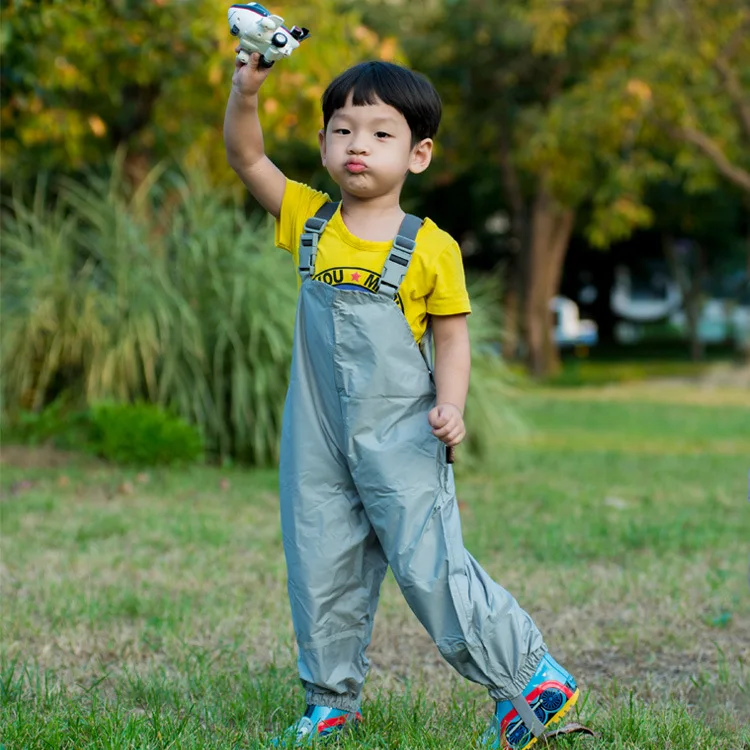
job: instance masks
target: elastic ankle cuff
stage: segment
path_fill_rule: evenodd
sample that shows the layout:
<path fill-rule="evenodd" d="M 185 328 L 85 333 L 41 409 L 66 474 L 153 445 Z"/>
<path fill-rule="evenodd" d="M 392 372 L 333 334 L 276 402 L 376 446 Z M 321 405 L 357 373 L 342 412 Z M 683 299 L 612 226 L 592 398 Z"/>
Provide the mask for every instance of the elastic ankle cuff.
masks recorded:
<path fill-rule="evenodd" d="M 359 699 L 348 695 L 342 695 L 316 690 L 308 689 L 306 692 L 306 703 L 309 705 L 316 705 L 334 708 L 352 713 L 359 711 Z"/>
<path fill-rule="evenodd" d="M 519 695 L 522 694 L 535 672 L 543 656 L 548 650 L 547 645 L 543 645 L 529 655 L 524 665 L 517 675 L 513 682 L 507 687 L 501 688 L 489 688 L 489 696 L 496 702 L 500 702 L 514 698 Z"/>

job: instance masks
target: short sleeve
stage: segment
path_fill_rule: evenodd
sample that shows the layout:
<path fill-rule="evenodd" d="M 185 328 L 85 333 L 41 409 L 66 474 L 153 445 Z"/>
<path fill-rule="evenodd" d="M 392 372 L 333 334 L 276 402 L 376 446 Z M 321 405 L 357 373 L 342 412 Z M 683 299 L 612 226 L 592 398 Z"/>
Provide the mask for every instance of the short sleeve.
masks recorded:
<path fill-rule="evenodd" d="M 435 284 L 426 301 L 427 312 L 432 315 L 450 315 L 467 314 L 471 312 L 471 308 L 466 285 L 462 258 L 459 245 L 453 240 L 447 247 L 440 252 L 435 264 Z"/>
<path fill-rule="evenodd" d="M 299 245 L 299 238 L 303 231 L 305 222 L 316 213 L 319 208 L 329 200 L 328 194 L 317 191 L 304 184 L 287 179 L 280 214 L 275 227 L 275 245 L 294 254 Z"/>

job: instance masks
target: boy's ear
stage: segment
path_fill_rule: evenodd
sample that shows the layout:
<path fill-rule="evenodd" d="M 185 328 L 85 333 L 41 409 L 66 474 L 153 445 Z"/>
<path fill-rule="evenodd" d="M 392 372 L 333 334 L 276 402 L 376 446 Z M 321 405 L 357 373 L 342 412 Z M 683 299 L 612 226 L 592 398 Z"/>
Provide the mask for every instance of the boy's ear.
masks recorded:
<path fill-rule="evenodd" d="M 318 134 L 319 145 L 320 149 L 322 164 L 324 166 L 326 166 L 326 149 L 325 130 L 321 129 Z"/>
<path fill-rule="evenodd" d="M 433 139 L 427 138 L 421 141 L 412 149 L 409 166 L 409 171 L 414 174 L 418 174 L 426 170 L 431 161 L 433 146 Z"/>

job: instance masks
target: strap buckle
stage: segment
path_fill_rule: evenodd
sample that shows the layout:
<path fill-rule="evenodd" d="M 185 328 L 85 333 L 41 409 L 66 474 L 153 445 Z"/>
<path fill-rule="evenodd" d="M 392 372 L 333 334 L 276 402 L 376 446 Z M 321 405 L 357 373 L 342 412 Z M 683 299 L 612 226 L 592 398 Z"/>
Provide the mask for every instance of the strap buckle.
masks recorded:
<path fill-rule="evenodd" d="M 299 244 L 299 272 L 303 280 L 314 274 L 318 243 L 321 234 L 337 209 L 338 203 L 323 203 L 314 216 L 310 217 L 306 220 Z M 307 265 L 302 265 L 307 259 Z"/>
<path fill-rule="evenodd" d="M 319 231 L 311 231 L 302 233 L 300 240 L 300 264 L 304 261 L 304 255 L 307 255 L 307 266 L 299 266 L 300 273 L 312 273 L 314 268 L 317 254 L 318 239 L 320 235 Z M 306 222 L 306 228 L 314 219 L 314 217 Z M 307 253 L 303 253 L 303 250 L 307 250 Z M 326 222 L 323 222 L 324 227 Z"/>
<path fill-rule="evenodd" d="M 326 225 L 329 219 L 320 218 L 316 216 L 308 218 L 305 224 L 305 229 L 306 233 L 311 233 L 320 234 Z"/>
<path fill-rule="evenodd" d="M 411 260 L 412 254 L 416 246 L 415 240 L 397 233 L 390 251 L 380 280 L 379 291 L 395 298 L 403 280 Z"/>
<path fill-rule="evenodd" d="M 416 241 L 400 234 L 397 234 L 393 242 L 393 249 L 399 250 L 405 253 L 409 256 L 412 254 L 416 246 Z"/>
<path fill-rule="evenodd" d="M 403 267 L 407 267 L 410 262 L 412 254 L 416 246 L 416 242 L 402 235 L 397 235 L 394 240 L 389 256 L 388 260 Z"/>
<path fill-rule="evenodd" d="M 319 233 L 315 232 L 304 232 L 300 237 L 300 246 L 306 248 L 312 249 L 317 247 Z"/>

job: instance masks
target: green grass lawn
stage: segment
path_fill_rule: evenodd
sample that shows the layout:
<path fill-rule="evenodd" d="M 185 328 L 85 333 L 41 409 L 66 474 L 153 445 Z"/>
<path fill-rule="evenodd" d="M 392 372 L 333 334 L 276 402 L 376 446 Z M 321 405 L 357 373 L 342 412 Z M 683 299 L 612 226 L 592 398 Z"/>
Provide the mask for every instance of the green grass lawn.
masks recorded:
<path fill-rule="evenodd" d="M 466 545 L 496 579 L 511 590 L 542 628 L 552 652 L 577 675 L 584 697 L 571 718 L 594 728 L 596 739 L 573 736 L 558 741 L 559 748 L 686 750 L 750 749 L 750 598 L 748 594 L 750 427 L 750 398 L 710 399 L 693 390 L 663 394 L 623 388 L 534 391 L 518 397 L 527 430 L 503 438 L 492 461 L 478 471 L 457 465 Z M 297 718 L 304 700 L 297 684 L 278 517 L 276 472 L 198 468 L 141 474 L 43 450 L 3 449 L 1 513 L 2 550 L 2 664 L 0 670 L 0 743 L 8 750 L 27 748 L 265 748 L 264 739 Z M 416 622 L 390 578 L 386 581 L 371 649 L 372 673 L 364 696 L 365 729 L 341 748 L 470 748 L 491 712 L 484 690 L 455 676 Z"/>

